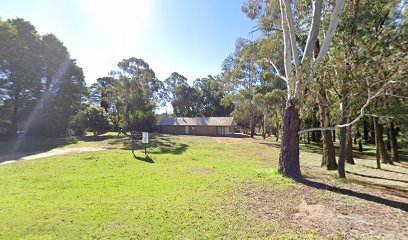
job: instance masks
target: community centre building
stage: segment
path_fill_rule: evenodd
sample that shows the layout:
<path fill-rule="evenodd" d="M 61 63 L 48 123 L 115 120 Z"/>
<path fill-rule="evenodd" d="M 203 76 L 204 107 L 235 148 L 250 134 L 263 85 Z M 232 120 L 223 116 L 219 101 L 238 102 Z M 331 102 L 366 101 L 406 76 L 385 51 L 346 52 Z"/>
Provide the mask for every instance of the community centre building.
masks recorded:
<path fill-rule="evenodd" d="M 199 135 L 213 136 L 222 135 L 230 135 L 234 134 L 235 126 L 233 117 L 178 117 L 176 118 L 164 118 L 159 121 L 158 128 L 159 132 L 168 134 Z"/>

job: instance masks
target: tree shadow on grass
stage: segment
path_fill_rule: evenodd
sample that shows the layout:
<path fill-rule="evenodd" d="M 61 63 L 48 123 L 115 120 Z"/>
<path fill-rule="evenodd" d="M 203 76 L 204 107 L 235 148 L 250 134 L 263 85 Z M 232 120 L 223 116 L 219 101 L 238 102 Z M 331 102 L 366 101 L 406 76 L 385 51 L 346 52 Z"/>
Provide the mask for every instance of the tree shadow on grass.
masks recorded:
<path fill-rule="evenodd" d="M 0 141 L 0 163 L 12 160 L 18 160 L 26 156 L 49 151 L 55 148 L 62 147 L 72 143 L 63 138 L 44 138 L 24 137 L 20 142 L 17 138 L 13 138 L 2 141 Z"/>
<path fill-rule="evenodd" d="M 365 165 L 360 165 L 366 168 L 374 169 L 376 170 L 390 172 L 401 174 L 408 174 L 408 173 L 401 172 L 392 170 L 386 169 L 383 168 L 379 169 L 378 168 Z"/>
<path fill-rule="evenodd" d="M 281 145 L 278 143 L 268 143 L 260 142 L 262 143 L 258 143 L 262 145 L 268 145 L 266 146 L 278 148 L 280 149 Z"/>
<path fill-rule="evenodd" d="M 178 155 L 183 153 L 188 149 L 189 145 L 182 143 L 177 142 L 165 135 L 157 134 L 149 134 L 149 142 L 147 145 L 147 153 L 152 154 L 174 154 Z M 145 149 L 145 145 L 140 140 L 132 141 L 131 137 L 122 137 L 118 138 L 108 144 L 114 145 L 121 144 L 123 147 L 120 149 L 127 150 L 132 150 L 137 151 Z"/>
<path fill-rule="evenodd" d="M 396 201 L 388 199 L 365 193 L 358 192 L 351 190 L 333 186 L 323 183 L 303 178 L 303 179 L 298 180 L 298 182 L 307 186 L 322 190 L 327 190 L 336 193 L 344 195 L 350 196 L 369 201 L 374 202 L 385 205 L 395 208 L 400 209 L 406 212 L 408 212 L 408 204 L 406 203 Z"/>
<path fill-rule="evenodd" d="M 375 176 L 373 176 L 357 173 L 352 172 L 348 171 L 346 171 L 347 173 L 358 176 L 370 178 L 385 180 L 394 181 L 405 183 L 408 183 L 408 181 L 396 179 L 387 178 Z"/>

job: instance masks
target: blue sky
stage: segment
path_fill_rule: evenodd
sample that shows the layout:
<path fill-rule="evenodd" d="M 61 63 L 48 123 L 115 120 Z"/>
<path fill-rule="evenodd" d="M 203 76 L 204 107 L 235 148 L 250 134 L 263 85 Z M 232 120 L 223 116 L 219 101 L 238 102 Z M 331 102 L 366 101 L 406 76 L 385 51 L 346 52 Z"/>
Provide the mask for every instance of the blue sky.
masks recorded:
<path fill-rule="evenodd" d="M 116 67 L 118 61 L 132 56 L 142 58 L 148 62 L 160 80 L 167 78 L 172 72 L 176 71 L 186 76 L 190 82 L 197 78 L 220 73 L 223 60 L 234 51 L 235 40 L 239 37 L 251 38 L 250 32 L 255 23 L 250 21 L 241 11 L 243 0 L 88 0 L 0 0 L 0 17 L 4 20 L 9 18 L 20 17 L 29 21 L 36 27 L 40 34 L 53 33 L 64 42 L 73 57 L 84 70 L 87 83 L 92 83 L 99 77 L 105 76 Z"/>

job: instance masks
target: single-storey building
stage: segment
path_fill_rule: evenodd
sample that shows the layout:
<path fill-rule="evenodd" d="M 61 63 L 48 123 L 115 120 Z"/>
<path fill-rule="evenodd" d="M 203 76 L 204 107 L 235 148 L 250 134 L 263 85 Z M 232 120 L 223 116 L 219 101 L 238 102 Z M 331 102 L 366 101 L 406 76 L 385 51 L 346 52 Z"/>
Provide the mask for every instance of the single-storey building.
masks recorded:
<path fill-rule="evenodd" d="M 230 135 L 234 134 L 234 125 L 233 117 L 179 117 L 175 118 L 165 118 L 161 119 L 158 125 L 159 132 L 168 134 L 191 135 L 205 135 L 209 136 L 226 135 Z"/>

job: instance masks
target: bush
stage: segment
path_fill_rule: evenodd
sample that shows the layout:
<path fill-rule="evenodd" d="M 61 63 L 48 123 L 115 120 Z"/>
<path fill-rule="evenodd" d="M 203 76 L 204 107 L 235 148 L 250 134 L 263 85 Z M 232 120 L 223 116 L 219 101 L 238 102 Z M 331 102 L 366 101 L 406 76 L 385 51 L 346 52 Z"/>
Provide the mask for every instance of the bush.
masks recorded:
<path fill-rule="evenodd" d="M 87 109 L 86 110 L 87 123 L 87 127 L 89 127 L 94 134 L 95 136 L 101 134 L 105 133 L 111 129 L 112 125 L 109 115 L 102 107 L 96 107 L 92 106 Z"/>
<path fill-rule="evenodd" d="M 126 130 L 129 131 L 149 131 L 153 130 L 154 127 L 156 122 L 156 116 L 151 112 L 145 112 L 137 111 L 129 117 L 129 119 Z"/>
<path fill-rule="evenodd" d="M 74 135 L 74 131 L 72 129 L 68 129 L 67 131 L 66 142 L 70 144 L 77 143 L 78 141 L 78 140 Z"/>
<path fill-rule="evenodd" d="M 69 126 L 69 130 L 71 135 L 80 136 L 84 136 L 88 125 L 87 116 L 85 111 L 81 111 L 77 113 L 70 122 Z"/>

